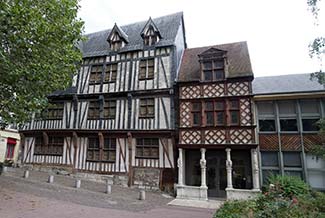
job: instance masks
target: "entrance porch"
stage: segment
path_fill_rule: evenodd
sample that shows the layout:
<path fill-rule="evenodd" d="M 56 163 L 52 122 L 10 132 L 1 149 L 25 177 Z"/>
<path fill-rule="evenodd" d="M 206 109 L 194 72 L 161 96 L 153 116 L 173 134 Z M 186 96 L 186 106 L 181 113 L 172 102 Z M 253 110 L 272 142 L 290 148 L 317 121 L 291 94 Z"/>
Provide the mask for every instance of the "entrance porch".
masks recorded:
<path fill-rule="evenodd" d="M 252 197 L 260 192 L 259 171 L 257 153 L 256 149 L 247 150 L 231 150 L 229 147 L 224 150 L 208 149 L 202 148 L 199 150 L 192 150 L 179 148 L 178 169 L 177 199 L 188 199 L 207 200 L 213 198 L 242 199 L 246 199 Z"/>

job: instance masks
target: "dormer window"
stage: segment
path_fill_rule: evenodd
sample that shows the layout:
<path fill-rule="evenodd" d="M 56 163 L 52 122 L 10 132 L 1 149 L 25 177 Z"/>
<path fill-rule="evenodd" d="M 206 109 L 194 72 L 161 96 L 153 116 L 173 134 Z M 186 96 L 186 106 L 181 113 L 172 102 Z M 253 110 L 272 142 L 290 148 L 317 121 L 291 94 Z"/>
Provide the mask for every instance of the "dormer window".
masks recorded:
<path fill-rule="evenodd" d="M 150 17 L 148 21 L 141 32 L 141 37 L 142 37 L 144 41 L 143 40 L 144 45 L 151 46 L 151 45 L 155 45 L 161 38 L 160 32 L 159 30 L 151 18 Z"/>
<path fill-rule="evenodd" d="M 158 35 L 155 33 L 153 28 L 151 27 L 150 27 L 147 32 L 147 33 L 144 37 L 144 44 L 149 46 L 152 45 L 156 44 L 158 40 Z"/>
<path fill-rule="evenodd" d="M 108 41 L 110 45 L 110 49 L 113 51 L 117 51 L 123 47 L 128 43 L 128 36 L 124 33 L 122 29 L 120 28 L 115 24 L 110 33 L 107 40 Z"/>
<path fill-rule="evenodd" d="M 215 81 L 222 80 L 225 78 L 224 67 L 224 59 L 216 59 L 218 60 L 213 60 L 203 61 L 203 71 L 204 81 Z"/>
<path fill-rule="evenodd" d="M 227 51 L 222 50 L 215 48 L 211 48 L 198 55 L 199 56 L 199 60 L 201 64 L 201 69 L 202 75 L 201 77 L 202 81 L 220 81 L 225 79 L 225 69 L 226 57 Z"/>

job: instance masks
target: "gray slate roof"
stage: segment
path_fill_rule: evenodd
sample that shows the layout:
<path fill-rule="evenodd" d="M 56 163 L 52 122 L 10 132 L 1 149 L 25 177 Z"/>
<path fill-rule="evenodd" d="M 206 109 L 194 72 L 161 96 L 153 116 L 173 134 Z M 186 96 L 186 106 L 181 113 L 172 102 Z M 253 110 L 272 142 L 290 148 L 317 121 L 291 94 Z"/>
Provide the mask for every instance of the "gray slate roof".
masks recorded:
<path fill-rule="evenodd" d="M 155 46 L 158 47 L 165 46 L 169 46 L 173 45 L 179 28 L 183 18 L 183 12 L 177 12 L 179 13 L 172 14 L 157 18 L 153 19 L 152 20 L 159 30 L 162 38 Z M 112 29 L 105 30 L 85 35 L 88 39 L 88 40 L 79 44 L 79 46 L 82 51 L 84 57 L 88 57 L 106 55 L 110 52 L 109 43 L 108 45 L 107 39 Z M 119 27 L 123 30 L 123 31 L 128 37 L 129 43 L 125 44 L 127 45 L 121 49 L 120 48 L 120 52 L 135 50 L 140 50 L 144 48 L 143 41 L 141 36 L 141 32 L 148 21 L 149 20 L 139 22 Z"/>
<path fill-rule="evenodd" d="M 316 92 L 314 91 L 325 91 L 324 87 L 315 80 L 310 80 L 310 74 L 294 74 L 290 75 L 273 76 L 265 77 L 256 77 L 253 81 L 253 93 L 256 95 L 270 94 L 291 93 Z"/>

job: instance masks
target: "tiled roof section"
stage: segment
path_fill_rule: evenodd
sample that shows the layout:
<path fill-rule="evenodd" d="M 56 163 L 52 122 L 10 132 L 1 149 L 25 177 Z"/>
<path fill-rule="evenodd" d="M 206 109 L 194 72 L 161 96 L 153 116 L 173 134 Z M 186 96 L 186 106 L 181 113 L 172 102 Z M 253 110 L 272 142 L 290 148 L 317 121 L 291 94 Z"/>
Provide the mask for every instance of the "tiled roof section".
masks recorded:
<path fill-rule="evenodd" d="M 226 75 L 227 78 L 243 77 L 248 76 L 253 76 L 252 68 L 248 51 L 247 42 L 237 42 L 235 43 L 223 44 L 219 45 L 209 46 L 196 48 L 186 49 L 183 56 L 181 67 L 179 75 L 179 81 L 195 81 L 200 80 L 200 68 L 199 59 L 198 55 L 211 48 L 219 49 L 222 50 L 227 51 L 228 67 L 228 72 Z"/>
<path fill-rule="evenodd" d="M 325 91 L 324 87 L 315 80 L 310 80 L 310 74 L 294 74 L 290 75 L 273 76 L 267 77 L 258 77 L 253 80 L 253 93 L 256 95 L 270 94 L 291 93 L 314 92 L 317 91 Z"/>
<path fill-rule="evenodd" d="M 153 19 L 152 19 L 155 24 L 159 30 L 162 38 L 155 46 L 159 47 L 164 46 L 168 46 L 173 45 L 179 28 L 183 18 L 183 12 L 173 14 Z M 107 38 L 111 31 L 111 29 L 89 34 L 86 35 L 87 41 L 83 42 L 79 47 L 81 48 L 83 53 L 83 57 L 89 57 L 96 56 L 107 55 L 110 51 L 109 45 L 107 41 Z M 143 41 L 141 36 L 141 32 L 148 21 L 139 22 L 119 27 L 128 37 L 128 43 L 119 51 L 121 52 L 135 50 L 140 50 L 144 48 Z"/>

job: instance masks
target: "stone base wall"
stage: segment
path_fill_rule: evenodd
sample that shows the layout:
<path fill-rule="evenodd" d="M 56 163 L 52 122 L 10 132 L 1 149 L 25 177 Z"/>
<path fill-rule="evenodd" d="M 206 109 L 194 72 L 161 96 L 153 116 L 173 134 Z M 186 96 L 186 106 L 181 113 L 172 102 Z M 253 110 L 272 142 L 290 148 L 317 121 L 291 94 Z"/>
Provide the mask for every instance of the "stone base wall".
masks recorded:
<path fill-rule="evenodd" d="M 207 187 L 191 186 L 180 185 L 176 185 L 177 193 L 177 198 L 180 199 L 186 199 L 203 200 L 208 200 L 207 191 L 208 188 Z"/>
<path fill-rule="evenodd" d="M 245 200 L 253 198 L 254 198 L 262 191 L 253 189 L 252 190 L 244 189 L 240 189 L 226 188 L 227 199 L 232 200 Z"/>
<path fill-rule="evenodd" d="M 126 175 L 110 175 L 104 174 L 88 173 L 84 173 L 76 172 L 78 173 L 73 173 L 73 168 L 68 166 L 56 166 L 36 165 L 26 165 L 25 163 L 24 168 L 32 170 L 50 173 L 54 174 L 70 176 L 74 178 L 82 179 L 92 181 L 98 182 L 105 183 L 108 181 L 110 184 L 119 185 L 125 187 L 129 186 L 128 185 L 128 176 Z"/>
<path fill-rule="evenodd" d="M 160 173 L 161 175 L 160 169 L 148 168 L 134 168 L 133 171 L 133 185 L 140 188 L 152 190 L 159 190 L 160 180 Z"/>

